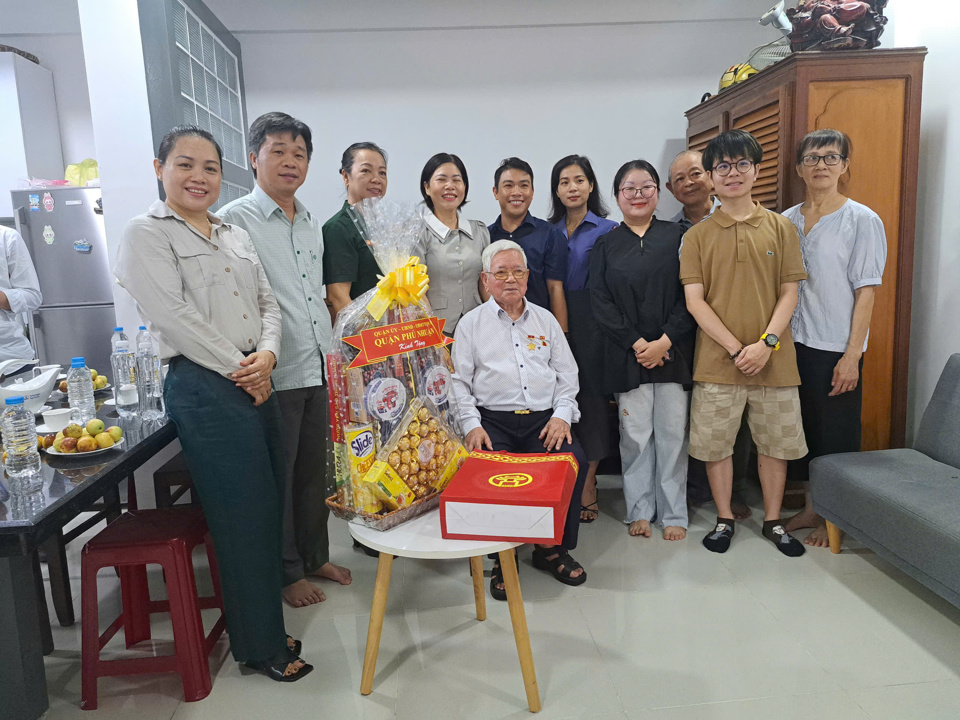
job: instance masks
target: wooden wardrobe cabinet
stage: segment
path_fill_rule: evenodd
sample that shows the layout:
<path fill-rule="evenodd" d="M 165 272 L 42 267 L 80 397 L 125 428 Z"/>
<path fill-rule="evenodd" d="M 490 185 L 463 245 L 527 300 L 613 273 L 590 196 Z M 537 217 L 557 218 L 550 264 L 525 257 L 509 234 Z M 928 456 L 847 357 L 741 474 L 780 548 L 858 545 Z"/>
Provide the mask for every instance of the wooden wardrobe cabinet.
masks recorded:
<path fill-rule="evenodd" d="M 757 137 L 765 151 L 753 197 L 769 209 L 780 212 L 804 200 L 804 184 L 796 173 L 795 154 L 799 142 L 808 131 L 826 128 L 842 129 L 852 140 L 850 170 L 840 188 L 844 194 L 876 211 L 884 223 L 888 251 L 883 283 L 877 292 L 867 351 L 863 361 L 863 450 L 904 446 L 905 432 L 918 165 L 922 72 L 925 48 L 822 52 L 812 51 L 797 52 L 753 77 L 687 111 L 687 147 L 702 150 L 715 135 L 729 129 L 745 129 Z"/>

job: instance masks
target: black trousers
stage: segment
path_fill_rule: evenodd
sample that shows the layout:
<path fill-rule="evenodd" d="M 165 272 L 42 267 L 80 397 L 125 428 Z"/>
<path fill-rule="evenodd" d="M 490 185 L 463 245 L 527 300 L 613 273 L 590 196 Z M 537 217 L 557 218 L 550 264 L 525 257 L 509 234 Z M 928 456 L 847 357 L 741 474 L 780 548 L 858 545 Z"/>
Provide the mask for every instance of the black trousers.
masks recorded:
<path fill-rule="evenodd" d="M 479 408 L 482 426 L 489 436 L 495 451 L 518 453 L 545 453 L 543 442 L 538 436 L 553 414 L 552 410 L 539 411 L 526 414 L 517 414 L 507 411 L 495 411 Z M 579 467 L 575 485 L 565 521 L 562 547 L 566 550 L 576 549 L 580 522 L 580 501 L 587 470 L 587 460 L 580 444 L 574 435 L 573 444 L 565 442 L 558 452 L 563 453 L 572 453 L 576 459 Z"/>
<path fill-rule="evenodd" d="M 843 353 L 820 350 L 796 343 L 797 362 L 801 381 L 799 393 L 803 425 L 809 452 L 804 458 L 791 462 L 789 477 L 798 480 L 809 480 L 809 461 L 824 455 L 847 452 L 859 452 L 861 448 L 862 368 L 862 357 L 859 366 L 861 381 L 854 390 L 829 398 L 834 369 Z"/>
<path fill-rule="evenodd" d="M 281 534 L 285 480 L 284 429 L 276 396 L 256 408 L 251 397 L 232 381 L 181 356 L 172 358 L 164 387 L 164 400 L 168 415 L 176 425 L 183 452 L 213 540 L 220 574 L 227 630 L 233 657 L 240 662 L 268 662 L 275 664 L 288 659 L 281 595 Z"/>

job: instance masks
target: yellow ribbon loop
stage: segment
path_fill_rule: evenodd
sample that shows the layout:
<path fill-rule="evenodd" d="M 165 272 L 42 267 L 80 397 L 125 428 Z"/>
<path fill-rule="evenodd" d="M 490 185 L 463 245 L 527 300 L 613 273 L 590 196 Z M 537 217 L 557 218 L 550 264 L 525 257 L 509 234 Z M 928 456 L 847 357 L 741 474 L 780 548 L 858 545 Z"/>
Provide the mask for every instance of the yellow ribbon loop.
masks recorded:
<path fill-rule="evenodd" d="M 420 263 L 420 258 L 416 256 L 411 256 L 405 265 L 380 277 L 375 295 L 367 304 L 367 310 L 375 320 L 380 320 L 386 310 L 393 304 L 404 306 L 419 302 L 428 289 L 429 285 L 426 265 Z"/>

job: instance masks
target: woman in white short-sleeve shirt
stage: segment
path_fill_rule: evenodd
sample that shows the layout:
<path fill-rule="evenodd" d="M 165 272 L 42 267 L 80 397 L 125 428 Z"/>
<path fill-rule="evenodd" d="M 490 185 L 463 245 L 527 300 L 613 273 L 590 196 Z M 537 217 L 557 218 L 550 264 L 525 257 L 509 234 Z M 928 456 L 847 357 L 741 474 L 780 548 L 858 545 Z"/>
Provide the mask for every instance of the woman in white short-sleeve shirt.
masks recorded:
<path fill-rule="evenodd" d="M 861 384 L 862 356 L 866 350 L 876 288 L 881 284 L 886 258 L 886 242 L 883 223 L 875 211 L 841 194 L 840 182 L 850 167 L 851 144 L 849 138 L 839 130 L 825 129 L 808 133 L 798 146 L 796 168 L 807 189 L 804 202 L 783 212 L 797 228 L 808 279 L 800 282 L 798 304 L 791 322 L 801 380 L 799 391 L 805 436 L 810 450 L 806 458 L 795 462 L 793 476 L 805 480 L 809 461 L 825 454 L 860 451 L 862 390 Z M 787 531 L 813 526 L 814 530 L 805 540 L 808 545 L 827 547 L 825 522 L 813 511 L 808 491 L 806 508 L 786 524 Z"/>

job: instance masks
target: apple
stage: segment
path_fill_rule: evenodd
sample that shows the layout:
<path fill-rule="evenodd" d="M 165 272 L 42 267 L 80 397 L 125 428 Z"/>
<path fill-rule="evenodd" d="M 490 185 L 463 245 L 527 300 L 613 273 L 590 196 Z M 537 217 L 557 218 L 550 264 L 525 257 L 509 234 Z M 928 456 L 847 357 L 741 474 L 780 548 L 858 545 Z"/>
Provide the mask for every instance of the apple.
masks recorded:
<path fill-rule="evenodd" d="M 122 429 L 118 426 L 111 426 L 105 430 L 113 439 L 115 443 L 119 441 L 123 437 L 123 433 Z"/>
<path fill-rule="evenodd" d="M 38 436 L 37 439 L 37 449 L 40 450 L 44 449 L 44 441 L 43 436 Z"/>
<path fill-rule="evenodd" d="M 98 444 L 94 437 L 88 435 L 80 438 L 77 442 L 76 449 L 78 453 L 90 452 L 99 449 Z"/>
<path fill-rule="evenodd" d="M 92 382 L 96 380 L 98 376 L 98 372 L 94 369 L 90 367 L 91 378 Z"/>
<path fill-rule="evenodd" d="M 52 449 L 56 452 L 63 452 L 62 447 L 62 442 L 66 439 L 61 436 L 54 440 L 52 445 Z"/>
<path fill-rule="evenodd" d="M 87 432 L 92 436 L 96 437 L 95 436 L 103 432 L 104 432 L 105 426 L 102 420 L 95 418 L 87 422 L 86 427 Z"/>
<path fill-rule="evenodd" d="M 68 436 L 61 441 L 60 448 L 60 452 L 69 454 L 70 453 L 76 453 L 78 441 L 76 437 Z"/>
<path fill-rule="evenodd" d="M 61 393 L 67 393 L 68 389 L 67 383 L 66 380 L 62 380 L 59 384 L 58 388 Z"/>
<path fill-rule="evenodd" d="M 108 384 L 107 378 L 101 374 L 94 382 L 94 389 L 96 390 L 105 388 Z"/>
<path fill-rule="evenodd" d="M 48 448 L 52 446 L 56 439 L 56 436 L 53 434 L 48 434 L 43 437 L 44 444 L 44 448 Z"/>
<path fill-rule="evenodd" d="M 79 424 L 75 423 L 70 423 L 63 431 L 65 437 L 74 438 L 79 438 L 83 433 L 83 429 Z"/>
<path fill-rule="evenodd" d="M 102 449 L 112 447 L 115 443 L 111 435 L 107 432 L 103 432 L 95 435 L 95 440 L 99 448 Z"/>
<path fill-rule="evenodd" d="M 63 430 L 56 432 L 56 436 L 55 439 L 61 439 L 65 437 L 64 432 Z"/>

